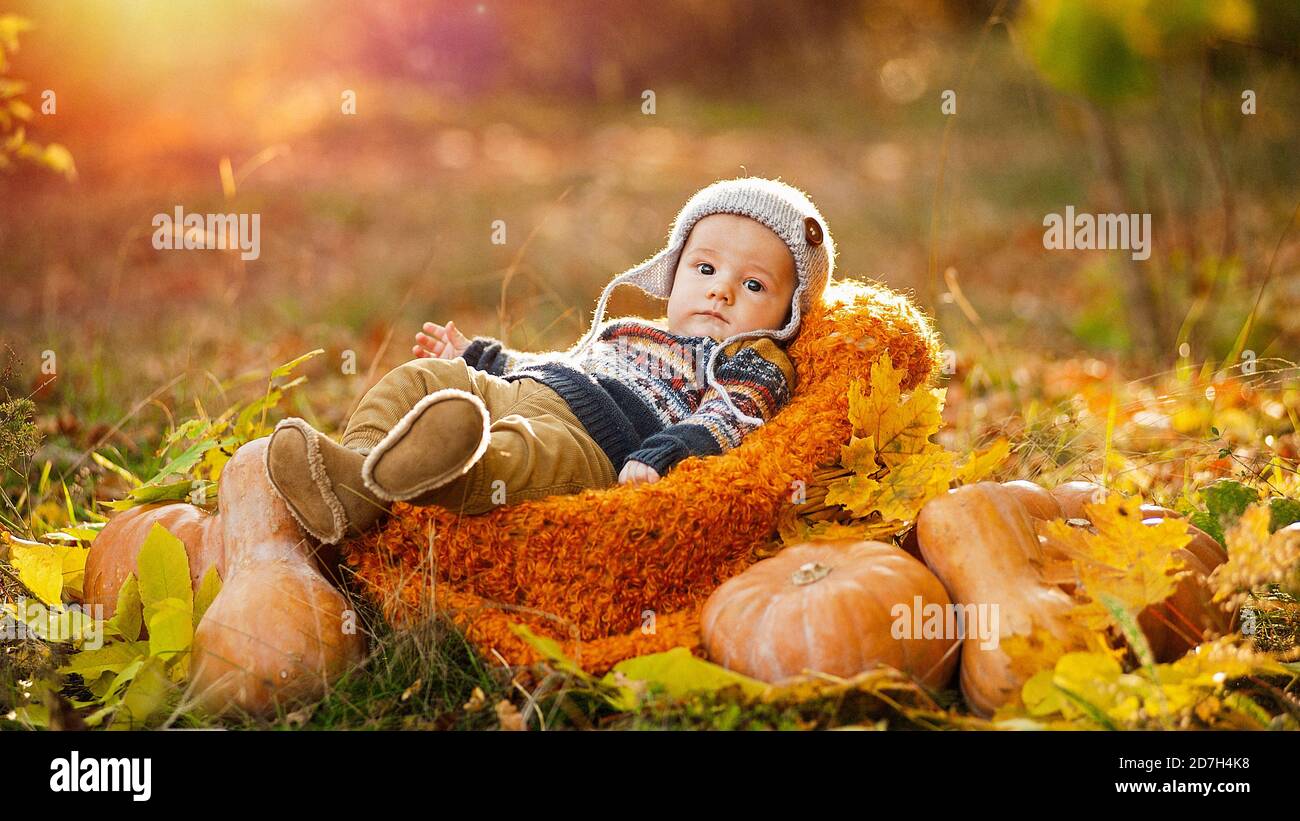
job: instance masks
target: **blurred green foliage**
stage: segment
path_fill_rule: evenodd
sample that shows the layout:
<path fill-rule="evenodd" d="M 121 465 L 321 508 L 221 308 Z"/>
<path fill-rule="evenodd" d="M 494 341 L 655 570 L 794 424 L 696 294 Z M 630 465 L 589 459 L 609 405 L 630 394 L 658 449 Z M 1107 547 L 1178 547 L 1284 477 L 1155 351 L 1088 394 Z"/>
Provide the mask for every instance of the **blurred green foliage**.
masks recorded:
<path fill-rule="evenodd" d="M 18 35 L 34 28 L 32 22 L 15 14 L 0 15 L 0 169 L 10 169 L 15 158 L 35 163 L 74 180 L 76 176 L 75 164 L 71 154 L 63 145 L 52 143 L 43 147 L 27 139 L 25 123 L 31 120 L 34 114 L 33 109 L 18 96 L 26 90 L 26 84 L 6 77 L 9 66 L 8 56 L 19 49 Z"/>
<path fill-rule="evenodd" d="M 1252 34 L 1255 18 L 1254 9 L 1248 0 L 1063 0 L 1035 0 L 1024 5 L 1021 22 L 1026 48 L 1044 79 L 1061 90 L 1083 95 L 1097 103 L 1112 104 L 1151 92 L 1157 62 L 1199 56 L 1204 48 L 1218 38 L 1242 38 Z"/>

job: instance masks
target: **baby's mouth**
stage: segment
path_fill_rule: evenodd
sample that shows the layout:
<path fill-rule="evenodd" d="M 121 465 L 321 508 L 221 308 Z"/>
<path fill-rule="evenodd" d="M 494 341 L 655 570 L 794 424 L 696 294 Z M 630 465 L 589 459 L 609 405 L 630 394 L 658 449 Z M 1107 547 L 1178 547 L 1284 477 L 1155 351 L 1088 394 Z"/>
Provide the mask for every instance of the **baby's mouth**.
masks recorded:
<path fill-rule="evenodd" d="M 714 312 L 709 312 L 705 311 L 703 312 L 698 312 L 697 311 L 698 315 L 713 318 L 721 322 L 729 324 L 726 320 L 719 315 Z"/>

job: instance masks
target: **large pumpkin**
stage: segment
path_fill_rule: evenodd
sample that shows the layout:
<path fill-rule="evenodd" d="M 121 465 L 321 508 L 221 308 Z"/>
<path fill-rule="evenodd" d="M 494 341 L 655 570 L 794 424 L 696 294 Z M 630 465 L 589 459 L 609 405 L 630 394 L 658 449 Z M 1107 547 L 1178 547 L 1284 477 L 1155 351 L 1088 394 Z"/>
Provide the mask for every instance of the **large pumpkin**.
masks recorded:
<path fill-rule="evenodd" d="M 1066 636 L 1066 618 L 1077 582 L 1071 557 L 1045 533 L 1044 524 L 1052 519 L 1069 519 L 1079 526 L 1087 526 L 1084 504 L 1104 500 L 1107 491 L 1089 482 L 1069 482 L 1049 491 L 1031 482 L 1017 481 L 998 484 L 987 482 L 960 488 L 928 503 L 918 518 L 917 540 L 924 558 L 958 603 L 1000 603 L 1003 635 L 1026 635 L 1043 626 L 1062 639 Z M 1192 572 L 1181 578 L 1171 598 L 1143 609 L 1137 620 L 1158 662 L 1173 661 L 1204 639 L 1225 633 L 1230 615 L 1214 602 L 1205 577 L 1227 557 L 1212 538 L 1188 523 L 1192 542 L 1175 552 Z M 961 685 L 968 704 L 983 716 L 1015 699 L 1027 675 L 1015 669 L 1004 651 L 977 652 L 968 639 L 962 654 Z M 1153 525 L 1178 514 L 1156 505 L 1143 505 L 1144 524 Z"/>
<path fill-rule="evenodd" d="M 299 703 L 318 700 L 334 682 L 362 659 L 367 645 L 349 600 L 322 575 L 317 543 L 303 533 L 271 485 L 264 464 L 269 437 L 261 437 L 242 446 L 222 470 L 219 497 L 228 578 L 201 621 L 194 635 L 191 681 L 204 707 L 221 713 L 233 706 L 260 716 Z"/>
<path fill-rule="evenodd" d="M 1189 522 L 1185 524 L 1193 540 L 1173 553 L 1184 561 L 1188 573 L 1178 581 L 1174 594 L 1163 602 L 1148 606 L 1139 614 L 1138 623 L 1146 638 L 1156 661 L 1164 663 L 1176 660 L 1202 641 L 1226 634 L 1232 621 L 1232 613 L 1215 601 L 1207 580 L 1212 570 L 1227 560 L 1226 552 L 1212 537 Z M 1086 517 L 1083 504 L 1103 501 L 1109 491 L 1091 482 L 1076 481 L 1061 484 L 1050 492 L 1058 502 L 1063 515 L 1078 519 Z M 1167 518 L 1181 518 L 1179 514 L 1161 506 L 1145 504 L 1141 506 L 1144 524 L 1155 525 Z"/>
<path fill-rule="evenodd" d="M 118 590 L 128 574 L 136 571 L 136 557 L 152 525 L 159 522 L 184 543 L 195 588 L 209 566 L 216 566 L 224 584 L 199 623 L 193 637 L 190 683 L 196 701 L 215 714 L 237 709 L 262 717 L 300 702 L 318 700 L 332 683 L 364 657 L 365 641 L 347 598 L 326 579 L 318 546 L 301 532 L 282 500 L 274 492 L 265 473 L 264 460 L 268 437 L 241 446 L 226 465 L 221 476 L 217 515 L 182 502 L 135 507 L 113 517 L 93 542 L 87 560 L 84 602 L 103 606 L 106 617 L 115 610 Z"/>
<path fill-rule="evenodd" d="M 882 664 L 910 673 L 930 687 L 940 687 L 948 681 L 957 662 L 956 638 L 926 638 L 912 634 L 915 605 L 936 605 L 946 614 L 952 602 L 942 584 L 918 561 L 893 545 L 871 541 L 840 540 L 792 545 L 725 582 L 707 600 L 700 615 L 701 641 L 711 661 L 763 681 L 777 682 L 799 676 L 810 669 L 847 678 Z M 893 628 L 900 617 L 907 620 L 898 631 Z"/>
<path fill-rule="evenodd" d="M 957 488 L 927 503 L 919 514 L 916 528 L 922 556 L 958 604 L 997 605 L 1001 638 L 1029 634 L 1043 628 L 1065 643 L 1071 640 L 1067 617 L 1075 604 L 1068 595 L 1044 577 L 1044 558 L 1029 509 L 1022 499 L 1027 490 L 1044 507 L 1050 509 L 1040 495 L 1027 488 L 1007 488 L 989 481 Z M 963 641 L 960 683 L 967 703 L 975 712 L 986 716 L 1017 697 L 1028 673 L 1016 667 L 1000 642 L 993 648 L 972 637 Z"/>

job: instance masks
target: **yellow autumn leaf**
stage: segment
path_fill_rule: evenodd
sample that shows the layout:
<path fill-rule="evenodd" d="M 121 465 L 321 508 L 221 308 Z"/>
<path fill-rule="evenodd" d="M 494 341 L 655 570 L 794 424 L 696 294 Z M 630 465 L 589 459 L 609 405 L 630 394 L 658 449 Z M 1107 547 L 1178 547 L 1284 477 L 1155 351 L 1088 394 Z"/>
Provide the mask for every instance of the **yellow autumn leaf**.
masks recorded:
<path fill-rule="evenodd" d="M 196 591 L 193 606 L 193 625 L 196 630 L 208 608 L 221 590 L 222 581 L 215 565 L 209 567 L 202 577 L 199 589 Z"/>
<path fill-rule="evenodd" d="M 217 447 L 205 452 L 196 473 L 214 483 L 218 481 L 225 465 L 231 457 L 224 449 Z"/>
<path fill-rule="evenodd" d="M 963 484 L 970 484 L 982 481 L 987 477 L 1003 463 L 1010 451 L 1010 442 L 1004 438 L 1000 438 L 984 449 L 976 451 L 958 470 L 957 478 Z"/>
<path fill-rule="evenodd" d="M 138 584 L 141 601 L 146 609 L 145 622 L 149 621 L 147 608 L 156 602 L 169 598 L 177 598 L 185 604 L 188 613 L 193 611 L 193 590 L 185 544 L 160 524 L 154 523 L 137 555 Z"/>
<path fill-rule="evenodd" d="M 888 355 L 884 354 L 872 363 L 868 379 L 869 393 L 865 391 L 861 380 L 852 380 L 849 393 L 849 419 L 856 433 L 865 436 L 876 432 L 880 418 L 901 403 L 901 384 L 904 374 L 894 368 Z"/>
<path fill-rule="evenodd" d="M 1067 653 L 1084 650 L 1110 654 L 1119 659 L 1124 653 L 1123 647 L 1113 651 L 1107 645 L 1104 635 L 1095 632 L 1073 617 L 1078 607 L 1062 625 L 1062 636 L 1058 636 L 1046 627 L 1037 627 L 1030 633 L 1014 633 L 1002 637 L 1000 645 L 1010 660 L 1012 673 L 1021 678 L 1029 678 L 1042 671 L 1053 669 L 1059 659 Z"/>
<path fill-rule="evenodd" d="M 680 699 L 693 692 L 701 691 L 714 692 L 727 687 L 737 687 L 746 698 L 758 697 L 770 689 L 770 685 L 720 666 L 692 654 L 688 648 L 678 646 L 666 651 L 635 657 L 620 662 L 600 681 L 612 687 L 619 687 L 624 697 L 618 708 L 625 710 L 636 709 L 639 700 L 630 687 L 618 685 L 620 673 L 628 680 L 660 684 L 670 698 Z"/>
<path fill-rule="evenodd" d="M 33 523 L 38 522 L 51 530 L 57 529 L 69 523 L 65 507 L 54 499 L 47 499 L 37 505 L 32 513 Z"/>
<path fill-rule="evenodd" d="M 134 573 L 128 573 L 127 577 L 118 592 L 115 612 L 112 618 L 115 627 L 127 641 L 135 641 L 139 638 L 143 622 L 143 605 L 140 598 L 138 583 Z"/>
<path fill-rule="evenodd" d="M 938 447 L 933 451 L 912 457 L 877 480 L 869 477 L 856 475 L 837 480 L 829 485 L 825 502 L 845 506 L 855 517 L 865 517 L 878 511 L 884 520 L 900 522 L 913 520 L 926 502 L 947 492 L 953 475 L 955 455 Z"/>
<path fill-rule="evenodd" d="M 874 509 L 879 511 L 883 519 L 904 521 L 914 520 L 925 503 L 946 493 L 953 478 L 955 455 L 948 451 L 938 449 L 931 452 L 913 456 L 893 469 L 881 479 L 872 504 Z"/>
<path fill-rule="evenodd" d="M 856 516 L 865 517 L 876 511 L 874 505 L 880 489 L 880 482 L 867 476 L 853 475 L 832 482 L 828 487 L 825 501 L 827 505 L 836 504 L 844 507 Z"/>
<path fill-rule="evenodd" d="M 874 428 L 874 421 L 882 404 L 879 395 L 865 390 L 862 380 L 854 378 L 850 383 L 848 394 L 848 416 L 854 434 L 864 436 L 868 434 L 869 429 Z M 866 386 L 871 385 L 870 377 L 875 374 L 875 364 Z M 888 366 L 888 361 L 887 357 L 882 357 Z"/>
<path fill-rule="evenodd" d="M 156 657 L 152 657 L 142 662 L 123 695 L 120 706 L 114 711 L 110 729 L 142 729 L 148 720 L 164 706 L 168 694 L 171 689 L 164 661 Z"/>
<path fill-rule="evenodd" d="M 1063 654 L 1052 668 L 1043 669 L 1027 681 L 1020 694 L 1030 715 L 1043 716 L 1058 713 L 1068 719 L 1086 718 L 1106 726 L 1149 726 L 1153 719 L 1168 727 L 1168 719 L 1193 713 L 1203 721 L 1212 724 L 1226 706 L 1240 726 L 1258 728 L 1267 724 L 1268 718 L 1254 703 L 1224 689 L 1234 681 L 1252 674 L 1285 675 L 1287 671 L 1271 657 L 1236 643 L 1237 637 L 1227 637 L 1200 645 L 1178 661 L 1124 673 L 1119 657 L 1099 651 Z"/>
<path fill-rule="evenodd" d="M 1225 533 L 1229 561 L 1215 569 L 1210 577 L 1210 583 L 1215 588 L 1215 601 L 1226 601 L 1234 608 L 1244 602 L 1253 588 L 1268 583 L 1283 583 L 1288 575 L 1300 572 L 1300 534 L 1293 530 L 1281 529 L 1270 534 L 1271 511 L 1267 502 L 1257 502 L 1248 506 L 1236 522 Z"/>
<path fill-rule="evenodd" d="M 941 413 L 947 389 L 917 388 L 905 400 L 901 399 L 900 385 L 905 374 L 894 369 L 888 356 L 881 356 L 872 366 L 870 377 L 871 393 L 863 396 L 860 382 L 854 382 L 850 387 L 850 420 L 857 434 L 872 437 L 881 465 L 892 468 L 911 456 L 925 451 L 934 446 L 928 439 L 943 426 Z"/>
<path fill-rule="evenodd" d="M 1080 625 L 1086 630 L 1095 632 L 1104 631 L 1114 623 L 1114 617 L 1098 599 L 1087 598 L 1080 586 L 1078 592 L 1082 599 L 1077 602 L 1075 608 L 1070 612 L 1070 617 L 1073 622 Z"/>
<path fill-rule="evenodd" d="M 75 598 L 80 599 L 83 592 L 85 566 L 90 550 L 74 543 L 73 545 L 57 545 L 53 546 L 56 552 L 61 555 L 61 568 L 64 590 L 70 592 Z"/>
<path fill-rule="evenodd" d="M 1057 659 L 1070 649 L 1045 628 L 1039 627 L 1029 634 L 1017 633 L 1001 637 L 1000 646 L 1010 660 L 1012 673 L 1020 677 L 1031 677 L 1037 673 L 1054 668 Z"/>
<path fill-rule="evenodd" d="M 1105 609 L 1097 610 L 1096 605 L 1103 595 L 1110 596 L 1132 613 L 1139 613 L 1149 605 L 1163 601 L 1172 595 L 1183 570 L 1183 559 L 1173 553 L 1192 541 L 1184 520 L 1168 518 L 1155 525 L 1143 524 L 1140 497 L 1126 498 L 1114 493 L 1099 504 L 1085 503 L 1084 509 L 1096 532 L 1071 526 L 1061 519 L 1046 523 L 1045 531 L 1073 559 L 1080 583 L 1077 592 L 1091 599 L 1096 620 L 1101 620 Z"/>
<path fill-rule="evenodd" d="M 192 604 L 179 598 L 169 597 L 154 602 L 145 608 L 144 616 L 149 628 L 149 637 L 150 655 L 168 659 L 189 649 L 192 643 L 194 628 L 192 620 Z"/>
<path fill-rule="evenodd" d="M 882 356 L 871 365 L 869 394 L 859 379 L 851 383 L 849 391 L 849 415 L 854 431 L 849 443 L 841 447 L 841 464 L 854 474 L 832 482 L 827 486 L 826 504 L 844 506 L 856 517 L 865 518 L 878 511 L 883 521 L 896 523 L 879 527 L 886 533 L 897 532 L 898 523 L 913 519 L 924 502 L 947 491 L 954 474 L 954 456 L 928 439 L 942 427 L 943 390 L 917 389 L 903 400 L 900 389 L 904 374 L 894 368 L 888 356 Z"/>
<path fill-rule="evenodd" d="M 38 599 L 47 604 L 60 604 L 63 587 L 63 558 L 55 546 L 11 541 L 10 546 L 11 563 L 17 572 L 20 580 Z"/>
<path fill-rule="evenodd" d="M 1109 729 L 1135 725 L 1153 718 L 1162 718 L 1196 701 L 1199 695 L 1191 692 L 1169 692 L 1142 675 L 1124 672 L 1121 664 L 1113 655 L 1101 652 L 1072 652 L 1062 656 L 1053 668 L 1036 674 L 1022 689 L 1022 699 L 1031 715 L 1042 716 L 1057 713 L 1070 720 L 1085 719 L 1089 722 Z"/>
<path fill-rule="evenodd" d="M 863 438 L 853 436 L 848 445 L 841 446 L 841 456 L 840 465 L 861 475 L 870 475 L 878 471 L 881 467 L 877 461 L 877 454 L 873 435 Z"/>
<path fill-rule="evenodd" d="M 1055 669 L 1048 667 L 1030 677 L 1022 687 L 1020 698 L 1031 716 L 1043 716 L 1055 713 L 1066 714 L 1069 709 L 1067 697 L 1054 684 Z"/>
<path fill-rule="evenodd" d="M 1128 722 L 1134 719 L 1143 702 L 1139 694 L 1148 688 L 1145 681 L 1139 677 L 1124 674 L 1121 665 L 1112 657 L 1104 653 L 1066 653 L 1057 663 L 1052 683 L 1070 698 L 1073 706 L 1103 724 L 1107 718 Z M 1095 708 L 1101 712 L 1100 716 L 1091 711 Z"/>
<path fill-rule="evenodd" d="M 1204 686 L 1217 686 L 1252 674 L 1271 675 L 1287 675 L 1289 671 L 1272 656 L 1254 650 L 1247 644 L 1240 644 L 1241 638 L 1232 634 L 1201 644 L 1171 664 L 1157 666 L 1162 681 L 1186 679 L 1188 683 Z"/>

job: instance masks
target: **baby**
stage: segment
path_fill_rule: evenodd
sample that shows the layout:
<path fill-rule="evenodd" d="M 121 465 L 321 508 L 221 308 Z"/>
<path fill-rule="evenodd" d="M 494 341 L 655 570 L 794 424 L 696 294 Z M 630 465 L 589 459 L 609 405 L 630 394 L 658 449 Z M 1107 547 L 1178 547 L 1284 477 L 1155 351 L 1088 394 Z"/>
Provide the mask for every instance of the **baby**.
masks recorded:
<path fill-rule="evenodd" d="M 501 505 L 623 483 L 656 482 L 685 457 L 717 455 L 733 447 L 788 403 L 795 389 L 795 370 L 783 348 L 798 335 L 803 315 L 820 300 L 834 269 L 835 249 L 823 216 L 801 191 L 777 180 L 742 178 L 715 182 L 695 194 L 677 215 L 664 249 L 611 281 L 601 294 L 590 331 L 567 352 L 525 353 L 509 349 L 491 337 L 466 338 L 455 326 L 426 323 L 413 351 L 417 358 L 389 372 L 363 398 L 338 444 L 296 416 L 283 420 L 273 432 L 267 451 L 268 477 L 304 530 L 326 544 L 363 532 L 386 514 L 392 501 L 439 505 L 473 514 Z M 666 325 L 635 316 L 603 321 L 606 304 L 616 286 L 630 283 L 667 302 Z"/>

